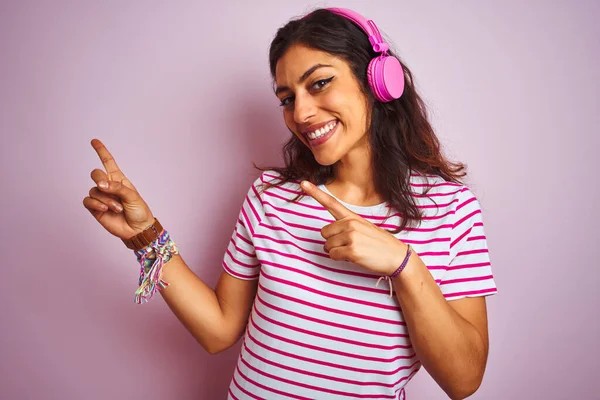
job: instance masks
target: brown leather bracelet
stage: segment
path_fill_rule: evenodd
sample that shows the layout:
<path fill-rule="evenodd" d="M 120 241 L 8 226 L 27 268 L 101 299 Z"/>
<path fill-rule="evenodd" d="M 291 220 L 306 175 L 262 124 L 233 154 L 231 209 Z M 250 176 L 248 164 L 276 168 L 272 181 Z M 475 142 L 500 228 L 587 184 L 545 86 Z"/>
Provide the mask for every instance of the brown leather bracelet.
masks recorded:
<path fill-rule="evenodd" d="M 154 223 L 147 228 L 143 231 L 129 239 L 122 239 L 127 248 L 131 249 L 136 251 L 144 248 L 154 241 L 162 232 L 163 228 L 159 221 L 155 217 Z"/>

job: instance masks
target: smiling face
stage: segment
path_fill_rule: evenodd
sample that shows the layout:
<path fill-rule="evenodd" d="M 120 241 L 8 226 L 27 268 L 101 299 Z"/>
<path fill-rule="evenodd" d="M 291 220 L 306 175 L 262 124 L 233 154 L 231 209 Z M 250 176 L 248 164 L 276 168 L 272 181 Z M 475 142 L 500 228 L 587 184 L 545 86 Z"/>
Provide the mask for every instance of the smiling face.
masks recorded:
<path fill-rule="evenodd" d="M 331 165 L 347 157 L 351 157 L 353 152 L 362 153 L 368 148 L 367 131 L 367 99 L 347 62 L 342 59 L 321 51 L 312 49 L 301 45 L 292 45 L 277 62 L 275 80 L 277 86 L 276 95 L 280 99 L 286 124 L 291 131 L 311 150 L 317 162 L 322 165 Z"/>

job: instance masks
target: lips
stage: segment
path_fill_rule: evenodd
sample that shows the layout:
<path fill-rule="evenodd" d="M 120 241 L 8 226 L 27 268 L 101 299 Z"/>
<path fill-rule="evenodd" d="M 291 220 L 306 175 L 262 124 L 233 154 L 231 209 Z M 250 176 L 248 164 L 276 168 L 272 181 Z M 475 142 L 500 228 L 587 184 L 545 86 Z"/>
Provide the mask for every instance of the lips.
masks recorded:
<path fill-rule="evenodd" d="M 337 121 L 337 119 L 332 119 L 327 121 L 316 123 L 306 126 L 302 126 L 300 127 L 300 131 L 302 134 L 306 134 L 310 132 L 313 132 L 321 128 L 322 128 L 328 124 L 332 123 Z"/>
<path fill-rule="evenodd" d="M 309 144 L 313 148 L 318 146 L 324 143 L 335 134 L 339 125 L 339 120 L 334 120 L 326 123 L 314 126 L 318 128 L 303 133 Z"/>

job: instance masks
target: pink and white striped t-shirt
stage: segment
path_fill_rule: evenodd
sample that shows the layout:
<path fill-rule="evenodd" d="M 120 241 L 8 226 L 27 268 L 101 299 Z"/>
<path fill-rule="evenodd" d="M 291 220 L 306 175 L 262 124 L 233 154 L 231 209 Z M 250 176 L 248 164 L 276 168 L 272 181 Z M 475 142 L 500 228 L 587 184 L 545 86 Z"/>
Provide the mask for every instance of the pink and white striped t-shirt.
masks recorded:
<path fill-rule="evenodd" d="M 287 203 L 301 191 L 298 183 L 288 183 L 259 193 L 259 186 L 277 176 L 275 172 L 266 172 L 254 182 L 245 199 L 223 262 L 223 269 L 239 279 L 258 279 L 258 290 L 243 339 L 242 348 L 228 392 L 228 399 L 405 399 L 404 387 L 421 366 L 414 352 L 396 296 L 390 298 L 387 284 L 374 287 L 379 276 L 355 264 L 331 260 L 323 249 L 324 240 L 320 233 L 322 227 L 334 221 L 333 217 L 311 197 L 306 196 L 298 203 Z M 428 267 L 447 300 L 489 295 L 496 292 L 479 203 L 471 191 L 464 186 L 446 182 L 438 177 L 413 175 L 410 182 L 418 204 L 425 216 L 419 227 L 406 229 L 395 236 L 411 246 Z M 342 202 L 347 208 L 385 229 L 395 229 L 400 222 L 397 214 L 387 218 L 388 208 L 385 204 L 366 207 L 355 206 Z M 432 187 L 427 196 L 420 195 L 427 186 Z"/>

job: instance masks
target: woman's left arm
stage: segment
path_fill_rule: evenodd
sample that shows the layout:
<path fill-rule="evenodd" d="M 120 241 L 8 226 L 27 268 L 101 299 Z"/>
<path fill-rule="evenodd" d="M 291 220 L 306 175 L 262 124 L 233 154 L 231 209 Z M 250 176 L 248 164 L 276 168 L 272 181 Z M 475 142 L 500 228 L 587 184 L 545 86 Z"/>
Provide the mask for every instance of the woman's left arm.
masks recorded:
<path fill-rule="evenodd" d="M 426 266 L 414 252 L 403 272 L 393 279 L 396 295 L 400 304 L 414 349 L 423 366 L 451 399 L 462 399 L 474 393 L 480 385 L 484 374 L 488 352 L 487 315 L 485 297 L 464 298 L 459 300 L 447 301 Z"/>
<path fill-rule="evenodd" d="M 425 264 L 417 254 L 413 253 L 403 271 L 392 279 L 415 352 L 425 368 L 451 399 L 462 399 L 474 393 L 481 384 L 487 360 L 488 344 L 486 303 L 484 297 L 463 298 L 459 300 L 447 300 Z M 321 233 L 326 240 L 324 248 L 332 259 L 352 262 L 378 274 L 390 277 L 403 261 L 408 251 L 408 246 L 388 232 L 374 225 L 346 208 L 333 197 L 307 182 L 303 182 L 302 189 L 326 208 L 336 221 L 322 228 Z M 468 242 L 467 234 L 461 234 L 459 238 Z M 455 245 L 452 252 L 458 253 L 460 245 Z M 452 282 L 451 276 L 446 276 L 446 283 Z M 453 280 L 459 282 L 465 279 L 458 277 Z M 463 203 L 474 205 L 472 200 Z M 449 293 L 454 297 L 460 293 Z M 461 242 L 456 238 L 453 243 Z M 460 257 L 472 252 L 467 251 Z M 474 212 L 469 215 L 478 215 Z"/>

